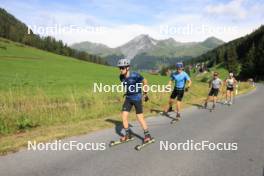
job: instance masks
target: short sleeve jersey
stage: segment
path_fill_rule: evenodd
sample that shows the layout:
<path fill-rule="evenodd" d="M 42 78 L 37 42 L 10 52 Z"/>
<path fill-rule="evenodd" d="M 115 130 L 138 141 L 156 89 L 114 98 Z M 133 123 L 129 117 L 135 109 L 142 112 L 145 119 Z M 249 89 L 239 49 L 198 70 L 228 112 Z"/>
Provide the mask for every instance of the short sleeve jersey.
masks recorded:
<path fill-rule="evenodd" d="M 219 78 L 215 78 L 217 79 L 212 79 L 211 82 L 212 88 L 215 89 L 219 89 L 222 84 L 222 80 Z"/>
<path fill-rule="evenodd" d="M 120 80 L 125 87 L 126 85 L 126 98 L 137 101 L 140 101 L 142 98 L 142 82 L 144 79 L 145 78 L 138 73 L 136 72 L 131 72 L 129 76 L 127 77 L 123 76 L 125 75 L 120 75 Z"/>
<path fill-rule="evenodd" d="M 171 80 L 175 82 L 175 88 L 180 89 L 184 89 L 186 82 L 186 81 L 190 80 L 190 78 L 188 74 L 186 72 L 182 71 L 181 73 L 176 72 L 172 73 L 170 77 L 171 77 Z"/>

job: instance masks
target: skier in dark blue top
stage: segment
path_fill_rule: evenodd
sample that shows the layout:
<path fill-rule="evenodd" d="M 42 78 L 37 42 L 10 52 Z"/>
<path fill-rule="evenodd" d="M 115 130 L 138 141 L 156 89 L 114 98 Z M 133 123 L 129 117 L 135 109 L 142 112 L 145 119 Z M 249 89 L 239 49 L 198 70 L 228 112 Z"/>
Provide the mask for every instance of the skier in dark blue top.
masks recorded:
<path fill-rule="evenodd" d="M 148 130 L 148 127 L 144 118 L 143 111 L 142 101 L 142 97 L 145 101 L 148 101 L 147 91 L 144 90 L 144 85 L 147 85 L 147 80 L 137 72 L 130 72 L 130 60 L 126 59 L 120 59 L 118 62 L 117 66 L 119 67 L 120 71 L 120 80 L 125 87 L 126 88 L 125 99 L 124 103 L 122 107 L 122 114 L 123 126 L 125 130 L 125 136 L 121 137 L 120 141 L 125 141 L 131 139 L 132 137 L 132 133 L 130 127 L 129 129 L 128 119 L 129 113 L 132 107 L 134 106 L 135 108 L 137 117 L 140 124 L 144 131 L 144 143 L 146 143 L 153 139 L 152 138 Z M 143 93 L 143 97 L 142 96 L 142 91 Z"/>

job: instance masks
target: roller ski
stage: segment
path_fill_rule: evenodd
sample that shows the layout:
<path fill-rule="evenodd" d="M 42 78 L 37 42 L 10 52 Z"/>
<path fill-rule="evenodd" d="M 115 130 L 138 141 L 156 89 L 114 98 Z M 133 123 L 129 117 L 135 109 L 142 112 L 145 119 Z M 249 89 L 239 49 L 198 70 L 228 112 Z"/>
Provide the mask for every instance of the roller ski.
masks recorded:
<path fill-rule="evenodd" d="M 149 145 L 150 144 L 154 143 L 155 141 L 155 139 L 153 138 L 148 134 L 146 135 L 145 136 L 142 144 L 135 146 L 135 148 L 138 152 L 139 151 L 143 148 Z"/>
<path fill-rule="evenodd" d="M 210 112 L 214 111 L 216 106 L 214 105 L 216 104 L 213 104 L 211 109 L 209 109 Z"/>
<path fill-rule="evenodd" d="M 110 141 L 110 142 L 109 146 L 111 147 L 122 144 L 127 143 L 134 140 L 133 136 L 132 138 L 127 139 L 123 140 L 119 139 L 121 140 L 114 141 Z"/>
<path fill-rule="evenodd" d="M 129 130 L 131 129 L 126 129 L 126 134 L 120 138 L 120 140 L 115 141 L 111 141 L 109 145 L 110 147 L 125 143 L 129 142 L 134 140 L 134 138 L 131 131 Z"/>
<path fill-rule="evenodd" d="M 175 118 L 169 123 L 173 124 L 180 120 L 181 118 L 181 117 L 180 113 L 176 113 L 176 118 Z"/>
<path fill-rule="evenodd" d="M 198 109 L 209 109 L 207 105 L 207 102 L 201 105 L 199 105 Z"/>
<path fill-rule="evenodd" d="M 216 107 L 214 103 L 212 106 L 212 108 L 208 108 L 207 102 L 206 102 L 203 107 L 203 109 L 207 109 L 211 112 L 216 109 L 214 108 Z"/>
<path fill-rule="evenodd" d="M 230 106 L 233 104 L 232 101 L 225 101 L 224 104 Z"/>

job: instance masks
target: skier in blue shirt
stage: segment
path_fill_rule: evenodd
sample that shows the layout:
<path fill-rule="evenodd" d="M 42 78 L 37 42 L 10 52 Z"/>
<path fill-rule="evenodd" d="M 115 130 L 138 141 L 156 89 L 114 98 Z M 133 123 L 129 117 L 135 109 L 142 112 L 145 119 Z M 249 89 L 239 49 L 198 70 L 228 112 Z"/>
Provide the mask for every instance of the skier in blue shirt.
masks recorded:
<path fill-rule="evenodd" d="M 188 74 L 184 71 L 183 70 L 183 64 L 182 62 L 178 62 L 176 65 L 177 72 L 173 72 L 171 75 L 171 78 L 168 84 L 169 85 L 171 86 L 173 83 L 174 81 L 175 85 L 174 88 L 170 97 L 169 103 L 169 107 L 166 108 L 165 111 L 166 112 L 172 111 L 172 106 L 176 97 L 177 97 L 176 104 L 176 111 L 175 109 L 176 114 L 176 118 L 174 119 L 173 119 L 172 123 L 180 119 L 181 115 L 180 114 L 181 106 L 181 102 L 183 98 L 185 90 L 187 92 L 189 89 L 192 83 L 192 82 Z M 186 85 L 187 83 L 187 87 Z"/>

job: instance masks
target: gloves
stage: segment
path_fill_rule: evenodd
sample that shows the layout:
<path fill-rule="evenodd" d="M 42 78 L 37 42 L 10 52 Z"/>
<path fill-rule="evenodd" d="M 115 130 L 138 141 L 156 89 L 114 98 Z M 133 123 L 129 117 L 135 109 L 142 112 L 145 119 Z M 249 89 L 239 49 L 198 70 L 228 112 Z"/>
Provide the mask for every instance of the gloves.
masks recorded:
<path fill-rule="evenodd" d="M 185 90 L 185 92 L 188 92 L 190 87 L 186 87 Z"/>

